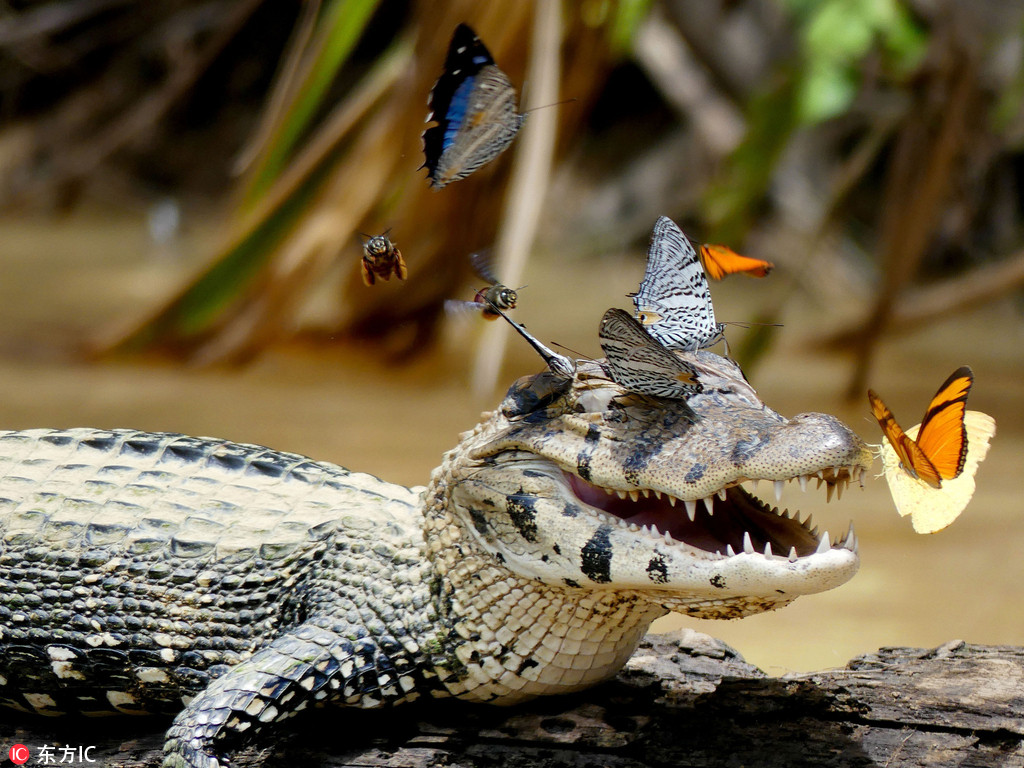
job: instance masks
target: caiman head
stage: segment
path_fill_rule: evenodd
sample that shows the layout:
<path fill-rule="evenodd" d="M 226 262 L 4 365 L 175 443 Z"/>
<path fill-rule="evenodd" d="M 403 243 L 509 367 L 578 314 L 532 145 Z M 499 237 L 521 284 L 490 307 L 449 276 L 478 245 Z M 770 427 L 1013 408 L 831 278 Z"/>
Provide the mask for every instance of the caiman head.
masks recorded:
<path fill-rule="evenodd" d="M 758 482 L 778 494 L 786 482 L 825 484 L 829 498 L 850 483 L 861 481 L 873 458 L 864 443 L 840 421 L 826 414 L 809 413 L 786 419 L 762 403 L 734 361 L 709 352 L 677 353 L 697 369 L 702 391 L 684 400 L 636 395 L 614 383 L 601 362 L 578 361 L 572 377 L 548 371 L 516 381 L 497 410 L 462 441 L 435 473 L 427 504 L 427 542 L 434 552 L 457 545 L 460 553 L 483 553 L 518 577 L 557 588 L 628 592 L 665 609 L 707 618 L 731 618 L 781 607 L 799 596 L 831 589 L 851 579 L 859 565 L 853 528 L 835 540 L 813 528 L 796 513 L 778 509 L 754 495 Z"/>

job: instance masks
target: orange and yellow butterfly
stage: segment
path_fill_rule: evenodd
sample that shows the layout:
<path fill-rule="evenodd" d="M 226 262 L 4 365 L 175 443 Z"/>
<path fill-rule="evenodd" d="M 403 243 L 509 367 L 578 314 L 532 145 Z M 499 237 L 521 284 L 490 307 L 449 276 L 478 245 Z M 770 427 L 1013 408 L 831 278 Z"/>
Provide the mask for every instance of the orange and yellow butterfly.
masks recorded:
<path fill-rule="evenodd" d="M 708 276 L 714 280 L 722 280 L 727 274 L 743 273 L 755 277 L 764 277 L 775 267 L 772 262 L 743 256 L 723 245 L 707 244 L 701 244 L 698 250 L 701 261 Z"/>
<path fill-rule="evenodd" d="M 911 515 L 914 528 L 918 533 L 932 533 L 948 526 L 962 511 L 972 496 L 975 488 L 974 477 L 978 466 L 987 454 L 989 441 L 995 432 L 995 422 L 988 414 L 966 410 L 966 401 L 973 382 L 973 371 L 964 365 L 955 371 L 940 387 L 929 405 L 922 423 L 904 432 L 880 397 L 872 390 L 867 391 L 871 408 L 887 439 L 881 450 L 884 473 L 897 509 L 902 516 Z"/>

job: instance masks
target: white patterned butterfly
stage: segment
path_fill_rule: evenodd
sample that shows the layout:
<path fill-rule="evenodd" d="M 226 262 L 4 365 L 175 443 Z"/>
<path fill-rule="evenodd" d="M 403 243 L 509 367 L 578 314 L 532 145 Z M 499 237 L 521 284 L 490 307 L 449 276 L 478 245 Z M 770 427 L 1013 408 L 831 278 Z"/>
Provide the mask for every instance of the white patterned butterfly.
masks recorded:
<path fill-rule="evenodd" d="M 723 324 L 716 322 L 708 282 L 700 258 L 690 242 L 675 223 L 665 216 L 658 218 L 652 233 L 645 273 L 638 292 L 632 295 L 636 311 L 636 318 L 652 337 L 668 348 L 691 351 L 709 347 L 723 338 Z"/>
<path fill-rule="evenodd" d="M 612 380 L 631 392 L 651 396 L 684 399 L 703 390 L 698 380 L 696 368 L 685 362 L 655 339 L 626 311 L 613 307 L 604 314 L 599 329 L 599 339 Z"/>

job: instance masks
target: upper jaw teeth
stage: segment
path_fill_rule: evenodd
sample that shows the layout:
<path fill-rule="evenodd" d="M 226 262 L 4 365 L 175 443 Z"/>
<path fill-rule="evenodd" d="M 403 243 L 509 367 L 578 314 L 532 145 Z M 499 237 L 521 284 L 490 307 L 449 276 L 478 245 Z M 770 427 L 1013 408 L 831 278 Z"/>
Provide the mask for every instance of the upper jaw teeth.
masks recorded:
<path fill-rule="evenodd" d="M 826 482 L 827 501 L 831 501 L 833 493 L 840 499 L 844 488 L 855 481 L 862 486 L 867 467 L 851 465 L 847 467 L 835 467 L 789 478 L 798 482 L 802 491 L 806 491 L 809 480 L 816 479 L 818 487 Z M 774 508 L 775 513 L 792 519 L 806 528 L 819 542 L 815 554 L 825 553 L 834 548 L 842 548 L 857 553 L 858 541 L 851 524 L 845 537 L 832 542 L 827 531 L 819 536 L 817 527 L 811 528 L 811 515 L 801 522 L 799 513 Z M 795 547 L 790 547 L 787 553 L 775 553 L 769 541 L 760 552 L 755 548 L 749 532 L 745 531 L 742 540 L 743 554 L 786 560 L 792 563 L 800 557 Z M 724 501 L 727 496 L 727 489 L 723 487 L 710 496 L 698 499 L 682 499 L 683 506 L 690 521 L 695 521 L 699 506 L 703 505 L 709 517 L 714 514 L 714 501 L 716 496 Z M 605 488 L 605 493 L 634 501 L 651 496 L 668 501 L 674 507 L 680 499 L 662 491 L 652 489 L 614 490 Z M 640 526 L 615 517 L 617 524 L 633 532 L 642 532 L 661 539 L 670 544 L 676 542 L 669 532 L 659 530 L 655 524 Z M 781 497 L 786 480 L 771 480 L 777 501 L 781 501 Z M 743 479 L 735 484 L 748 483 L 752 492 L 757 486 L 759 479 Z M 727 545 L 723 556 L 732 557 L 737 555 L 732 545 Z"/>
<path fill-rule="evenodd" d="M 810 480 L 815 479 L 819 488 L 822 483 L 826 483 L 826 501 L 831 501 L 833 494 L 839 499 L 847 486 L 855 481 L 862 486 L 866 468 L 859 465 L 851 465 L 847 467 L 837 467 L 797 476 L 784 480 L 772 480 L 776 502 L 780 503 L 787 482 L 796 481 L 805 493 Z M 657 499 L 666 499 L 673 507 L 680 499 L 662 491 L 644 488 L 632 490 L 614 490 L 605 488 L 605 493 L 638 502 L 640 497 L 646 498 L 653 495 Z M 699 502 L 703 504 L 709 514 L 713 514 L 714 495 L 724 501 L 727 494 L 727 487 L 722 487 L 713 494 L 700 499 L 690 500 L 683 500 L 688 517 L 693 521 Z M 747 484 L 750 492 L 755 493 L 760 480 L 755 478 L 737 480 L 736 485 Z"/>
<path fill-rule="evenodd" d="M 855 482 L 862 487 L 867 468 L 859 465 L 851 465 L 847 467 L 837 467 L 797 476 L 786 480 L 772 480 L 775 498 L 777 503 L 781 503 L 784 488 L 789 481 L 796 481 L 803 492 L 807 491 L 809 481 L 813 479 L 817 481 L 816 488 L 820 488 L 822 483 L 826 483 L 826 501 L 830 502 L 834 494 L 839 500 L 846 487 Z M 740 481 L 750 483 L 750 491 L 755 492 L 759 479 Z"/>

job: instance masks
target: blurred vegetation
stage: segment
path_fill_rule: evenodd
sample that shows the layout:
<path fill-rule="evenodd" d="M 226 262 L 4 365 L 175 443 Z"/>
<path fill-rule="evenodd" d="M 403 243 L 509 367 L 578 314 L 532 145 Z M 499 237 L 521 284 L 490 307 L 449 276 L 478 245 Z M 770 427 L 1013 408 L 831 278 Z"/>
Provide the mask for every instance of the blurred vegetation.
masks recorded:
<path fill-rule="evenodd" d="M 331 284 L 331 311 L 316 320 L 321 337 L 369 339 L 395 359 L 425 348 L 437 329 L 444 299 L 462 293 L 470 252 L 492 244 L 509 209 L 503 198 L 522 138 L 499 160 L 439 192 L 430 191 L 418 169 L 426 101 L 456 23 L 470 22 L 522 93 L 522 108 L 537 108 L 524 72 L 536 50 L 532 4 L 518 1 L 326 0 L 298 5 L 229 0 L 157 0 L 143 5 L 117 0 L 8 2 L 0 21 L 0 205 L 64 209 L 83 197 L 156 201 L 168 194 L 190 199 L 229 197 L 235 201 L 222 246 L 210 255 L 208 266 L 107 349 L 160 350 L 201 362 L 240 362 L 309 326 L 309 297 Z M 854 351 L 858 362 L 850 391 L 860 397 L 874 347 L 884 336 L 1016 290 L 1024 283 L 1022 183 L 1024 176 L 1024 7 L 1019 4 L 865 0 L 585 0 L 561 5 L 560 83 L 557 128 L 543 138 L 554 152 L 553 210 L 542 230 L 550 248 L 598 254 L 643 240 L 657 215 L 670 215 L 699 240 L 720 242 L 775 262 L 787 287 L 759 320 L 778 322 L 793 301 L 859 301 L 860 319 L 822 334 L 822 348 Z M 365 289 L 358 278 L 359 235 L 388 229 L 409 263 L 410 280 Z M 767 325 L 740 353 L 750 363 L 771 347 Z"/>

